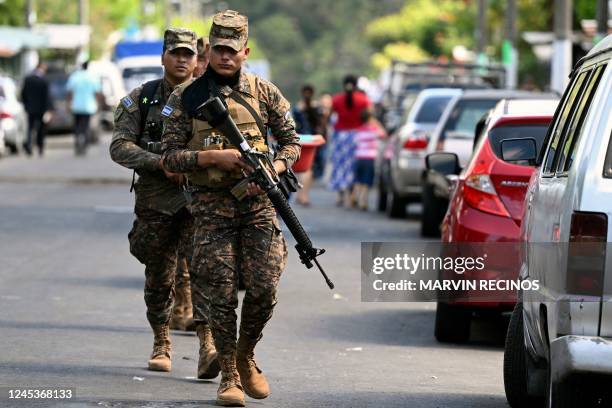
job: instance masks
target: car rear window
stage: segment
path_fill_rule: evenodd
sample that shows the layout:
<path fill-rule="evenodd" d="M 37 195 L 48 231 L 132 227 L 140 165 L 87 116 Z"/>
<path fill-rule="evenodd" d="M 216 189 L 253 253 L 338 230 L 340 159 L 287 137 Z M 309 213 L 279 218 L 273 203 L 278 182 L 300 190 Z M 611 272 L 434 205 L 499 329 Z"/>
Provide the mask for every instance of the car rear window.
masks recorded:
<path fill-rule="evenodd" d="M 452 97 L 446 96 L 436 96 L 427 98 L 421 106 L 415 118 L 415 122 L 420 123 L 437 123 L 451 98 Z"/>
<path fill-rule="evenodd" d="M 498 158 L 502 160 L 502 153 L 501 146 L 503 141 L 512 139 L 531 138 L 535 140 L 536 146 L 536 156 L 538 155 L 542 148 L 547 131 L 548 125 L 541 124 L 543 125 L 513 125 L 503 126 L 492 129 L 489 133 L 489 142 L 493 151 Z M 530 165 L 528 162 L 509 162 L 513 164 L 526 165 Z"/>
<path fill-rule="evenodd" d="M 482 100 L 460 100 L 453 109 L 446 123 L 444 130 L 441 135 L 441 139 L 443 140 L 451 136 L 468 137 L 473 139 L 476 125 L 481 118 L 491 109 L 495 106 L 499 99 L 484 99 Z"/>

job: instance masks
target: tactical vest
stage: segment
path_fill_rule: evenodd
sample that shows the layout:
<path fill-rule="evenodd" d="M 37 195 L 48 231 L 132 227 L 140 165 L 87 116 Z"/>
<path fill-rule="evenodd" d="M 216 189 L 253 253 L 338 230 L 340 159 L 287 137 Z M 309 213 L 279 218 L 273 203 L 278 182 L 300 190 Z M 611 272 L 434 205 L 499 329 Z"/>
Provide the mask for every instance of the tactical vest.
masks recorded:
<path fill-rule="evenodd" d="M 251 147 L 261 152 L 269 152 L 266 143 L 266 136 L 262 134 L 253 115 L 243 106 L 229 96 L 224 98 L 228 108 L 228 112 Z M 208 122 L 194 119 L 192 137 L 188 144 L 189 150 L 213 150 L 236 149 L 219 131 L 211 127 Z M 187 178 L 190 184 L 197 186 L 212 187 L 224 187 L 235 185 L 239 180 L 244 178 L 244 174 L 240 171 L 228 172 L 215 167 L 201 168 L 188 174 Z M 256 113 L 260 111 L 256 76 L 250 74 L 246 74 L 251 91 L 254 95 L 244 93 L 240 94 Z"/>

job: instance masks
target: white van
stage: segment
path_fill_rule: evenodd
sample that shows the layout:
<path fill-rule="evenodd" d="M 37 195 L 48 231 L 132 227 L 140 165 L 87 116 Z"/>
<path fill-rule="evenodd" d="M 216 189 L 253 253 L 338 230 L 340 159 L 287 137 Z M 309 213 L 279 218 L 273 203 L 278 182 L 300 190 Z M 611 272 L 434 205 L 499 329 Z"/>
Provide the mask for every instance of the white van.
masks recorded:
<path fill-rule="evenodd" d="M 555 407 L 612 406 L 612 257 L 608 257 L 607 250 L 612 239 L 612 127 L 612 36 L 608 36 L 577 64 L 548 132 L 539 160 L 540 168 L 532 178 L 527 194 L 522 234 L 527 249 L 523 252 L 520 279 L 534 289 L 521 291 L 508 330 L 504 360 L 504 379 L 507 399 L 512 407 L 542 406 Z"/>

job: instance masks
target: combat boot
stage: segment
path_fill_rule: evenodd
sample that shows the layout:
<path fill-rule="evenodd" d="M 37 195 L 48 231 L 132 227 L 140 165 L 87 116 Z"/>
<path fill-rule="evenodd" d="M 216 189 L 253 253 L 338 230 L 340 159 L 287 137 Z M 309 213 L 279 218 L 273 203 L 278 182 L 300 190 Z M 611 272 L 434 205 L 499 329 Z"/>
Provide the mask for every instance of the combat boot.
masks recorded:
<path fill-rule="evenodd" d="M 245 406 L 244 392 L 240 380 L 240 376 L 236 367 L 236 357 L 235 353 L 230 355 L 222 356 L 218 356 L 222 376 L 217 394 L 216 404 L 222 406 L 226 406 L 241 407 Z"/>
<path fill-rule="evenodd" d="M 245 337 L 241 335 L 237 345 L 237 369 L 246 394 L 251 397 L 257 399 L 263 399 L 268 397 L 270 393 L 269 385 L 265 376 L 262 371 L 257 365 L 254 359 L 254 348 L 256 343 L 245 339 Z"/>
<path fill-rule="evenodd" d="M 220 370 L 220 366 L 217 358 L 217 354 L 211 330 L 207 324 L 201 324 L 196 325 L 196 330 L 200 343 L 197 376 L 200 379 L 211 379 L 216 378 Z"/>
<path fill-rule="evenodd" d="M 183 288 L 176 288 L 173 308 L 171 317 L 170 322 L 170 329 L 176 330 L 180 330 L 185 331 L 186 327 L 185 326 L 185 294 Z"/>
<path fill-rule="evenodd" d="M 185 297 L 183 311 L 185 331 L 190 331 L 192 332 L 196 330 L 196 326 L 193 317 L 193 311 L 191 293 L 191 287 L 188 283 L 184 289 Z"/>
<path fill-rule="evenodd" d="M 148 369 L 152 371 L 158 371 L 171 372 L 171 344 L 168 325 L 160 325 L 158 326 L 153 326 L 154 338 L 154 344 L 152 353 L 149 361 L 148 362 Z"/>

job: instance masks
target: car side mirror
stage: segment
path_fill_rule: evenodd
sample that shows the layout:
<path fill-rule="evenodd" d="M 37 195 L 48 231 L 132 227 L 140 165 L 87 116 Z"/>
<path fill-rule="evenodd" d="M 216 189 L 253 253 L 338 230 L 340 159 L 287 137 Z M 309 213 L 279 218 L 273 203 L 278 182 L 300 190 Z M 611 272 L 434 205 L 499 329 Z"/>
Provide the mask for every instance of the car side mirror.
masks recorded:
<path fill-rule="evenodd" d="M 427 155 L 425 159 L 426 165 L 427 170 L 435 171 L 444 175 L 455 174 L 459 174 L 461 170 L 458 157 L 455 153 L 443 152 L 435 152 Z"/>
<path fill-rule="evenodd" d="M 509 139 L 502 141 L 501 146 L 502 159 L 507 162 L 520 164 L 525 163 L 531 165 L 536 165 L 537 153 L 537 148 L 535 139 L 531 138 L 520 138 L 516 139 Z"/>

